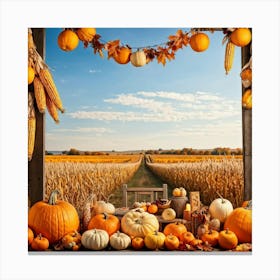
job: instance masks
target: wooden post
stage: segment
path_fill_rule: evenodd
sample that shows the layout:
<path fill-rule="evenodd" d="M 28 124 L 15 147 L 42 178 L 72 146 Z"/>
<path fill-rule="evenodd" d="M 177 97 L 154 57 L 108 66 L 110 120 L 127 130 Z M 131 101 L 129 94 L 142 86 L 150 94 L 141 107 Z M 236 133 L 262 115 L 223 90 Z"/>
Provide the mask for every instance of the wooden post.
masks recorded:
<path fill-rule="evenodd" d="M 32 160 L 28 162 L 28 205 L 31 206 L 38 201 L 43 200 L 44 196 L 45 182 L 44 166 L 45 152 L 45 114 L 41 114 L 35 105 L 36 123 L 36 130 L 34 151 L 33 155 Z M 33 39 L 35 44 L 37 48 L 38 53 L 45 59 L 45 28 L 32 28 Z M 26 31 L 26 37 L 27 35 L 27 29 Z"/>
<path fill-rule="evenodd" d="M 243 144 L 243 155 L 244 177 L 244 200 L 251 200 L 252 198 L 252 110 L 250 110 L 242 108 L 242 122 Z M 242 61 L 242 67 L 248 62 L 251 56 L 251 42 L 250 44 L 246 46 L 241 49 Z M 243 95 L 246 89 L 242 85 L 242 95 Z"/>
<path fill-rule="evenodd" d="M 163 184 L 163 198 L 167 198 L 166 199 L 168 198 L 168 185 L 167 184 Z"/>
<path fill-rule="evenodd" d="M 123 206 L 126 207 L 127 207 L 127 184 L 123 184 Z"/>

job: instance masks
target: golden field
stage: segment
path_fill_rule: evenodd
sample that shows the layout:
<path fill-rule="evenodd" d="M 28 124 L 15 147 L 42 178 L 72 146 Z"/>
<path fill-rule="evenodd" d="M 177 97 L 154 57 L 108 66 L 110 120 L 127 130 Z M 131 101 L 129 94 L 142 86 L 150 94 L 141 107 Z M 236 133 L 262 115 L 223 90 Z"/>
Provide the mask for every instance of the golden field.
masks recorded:
<path fill-rule="evenodd" d="M 146 162 L 151 171 L 158 176 L 171 187 L 183 187 L 188 191 L 200 191 L 201 200 L 205 205 L 209 205 L 214 199 L 218 197 L 217 191 L 225 198 L 231 201 L 234 207 L 241 206 L 243 199 L 244 186 L 243 165 L 242 157 L 227 157 L 223 156 L 218 160 L 210 158 L 204 156 L 204 160 L 182 162 L 156 163 L 150 162 L 150 158 Z M 168 160 L 168 156 L 163 156 L 161 159 Z"/>

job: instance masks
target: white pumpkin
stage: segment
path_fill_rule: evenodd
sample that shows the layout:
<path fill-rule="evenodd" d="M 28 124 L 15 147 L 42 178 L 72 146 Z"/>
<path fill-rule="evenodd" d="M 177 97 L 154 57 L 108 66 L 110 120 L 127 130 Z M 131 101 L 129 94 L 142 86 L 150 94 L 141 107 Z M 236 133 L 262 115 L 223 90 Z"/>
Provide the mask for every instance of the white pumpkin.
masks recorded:
<path fill-rule="evenodd" d="M 93 229 L 85 231 L 82 235 L 81 240 L 81 242 L 82 244 L 85 248 L 93 250 L 101 250 L 105 248 L 106 248 L 109 243 L 109 237 L 108 233 L 104 230 L 98 229 Z"/>
<path fill-rule="evenodd" d="M 94 211 L 95 215 L 105 213 L 110 214 L 114 214 L 115 212 L 115 208 L 113 204 L 109 202 L 106 202 L 102 200 L 99 201 L 98 200 L 94 206 Z"/>
<path fill-rule="evenodd" d="M 136 208 L 129 211 L 122 217 L 121 222 L 121 229 L 122 231 L 130 236 L 135 236 L 144 237 L 148 234 L 155 231 L 155 230 L 159 230 L 159 224 L 158 220 L 155 215 L 149 213 L 140 208 Z"/>
<path fill-rule="evenodd" d="M 142 51 L 138 50 L 138 51 L 132 53 L 130 57 L 131 64 L 135 66 L 136 67 L 141 67 L 145 65 L 146 63 L 146 55 L 144 51 Z"/>
<path fill-rule="evenodd" d="M 161 215 L 164 220 L 168 221 L 172 220 L 176 218 L 176 211 L 172 208 L 167 208 L 165 209 L 164 209 Z"/>
<path fill-rule="evenodd" d="M 216 218 L 213 218 L 209 223 L 209 229 L 218 231 L 219 233 L 220 229 L 220 220 Z"/>
<path fill-rule="evenodd" d="M 117 232 L 110 236 L 110 244 L 114 249 L 119 250 L 123 250 L 129 247 L 131 243 L 131 239 L 127 234 L 123 233 L 122 233 L 118 231 L 119 232 Z"/>
<path fill-rule="evenodd" d="M 213 200 L 210 205 L 209 208 L 209 212 L 212 218 L 216 218 L 220 220 L 220 222 L 224 223 L 229 214 L 233 211 L 233 207 L 231 202 L 229 200 L 222 198 L 218 198 L 214 200 Z"/>

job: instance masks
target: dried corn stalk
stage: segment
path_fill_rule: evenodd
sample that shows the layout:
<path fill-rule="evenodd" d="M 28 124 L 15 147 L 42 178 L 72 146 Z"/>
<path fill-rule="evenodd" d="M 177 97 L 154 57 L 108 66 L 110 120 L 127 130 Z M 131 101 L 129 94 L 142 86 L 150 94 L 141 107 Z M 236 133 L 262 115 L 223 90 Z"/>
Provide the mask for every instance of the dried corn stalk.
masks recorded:
<path fill-rule="evenodd" d="M 34 93 L 37 106 L 40 113 L 44 113 L 46 108 L 46 99 L 45 90 L 43 85 L 38 77 L 35 77 L 33 82 L 34 88 Z"/>
<path fill-rule="evenodd" d="M 229 39 L 226 45 L 225 53 L 224 66 L 226 73 L 227 75 L 232 68 L 234 57 L 235 46 Z"/>
<path fill-rule="evenodd" d="M 36 121 L 34 105 L 34 100 L 32 95 L 29 91 L 28 96 L 28 160 L 29 162 L 32 158 L 34 149 L 35 140 L 36 126 Z"/>

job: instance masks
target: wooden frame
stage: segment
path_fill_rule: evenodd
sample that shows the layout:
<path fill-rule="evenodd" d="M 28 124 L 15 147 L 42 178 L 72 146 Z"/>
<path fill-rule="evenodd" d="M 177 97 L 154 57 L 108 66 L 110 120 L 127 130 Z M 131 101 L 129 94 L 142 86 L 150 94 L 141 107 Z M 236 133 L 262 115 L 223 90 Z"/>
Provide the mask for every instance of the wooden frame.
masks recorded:
<path fill-rule="evenodd" d="M 45 182 L 44 157 L 45 157 L 45 115 L 36 111 L 36 135 L 35 146 L 32 160 L 28 164 L 28 191 L 29 207 L 38 201 L 43 200 L 44 196 Z M 252 110 L 247 110 L 243 108 L 242 111 L 242 126 L 243 148 L 244 176 L 244 200 L 248 200 L 252 199 Z M 32 28 L 34 42 L 37 48 L 37 50 L 44 59 L 45 57 L 45 43 L 46 37 L 44 28 Z M 251 43 L 242 49 L 241 55 L 242 67 L 248 62 L 251 56 L 250 51 Z M 246 89 L 242 86 L 242 95 Z"/>

